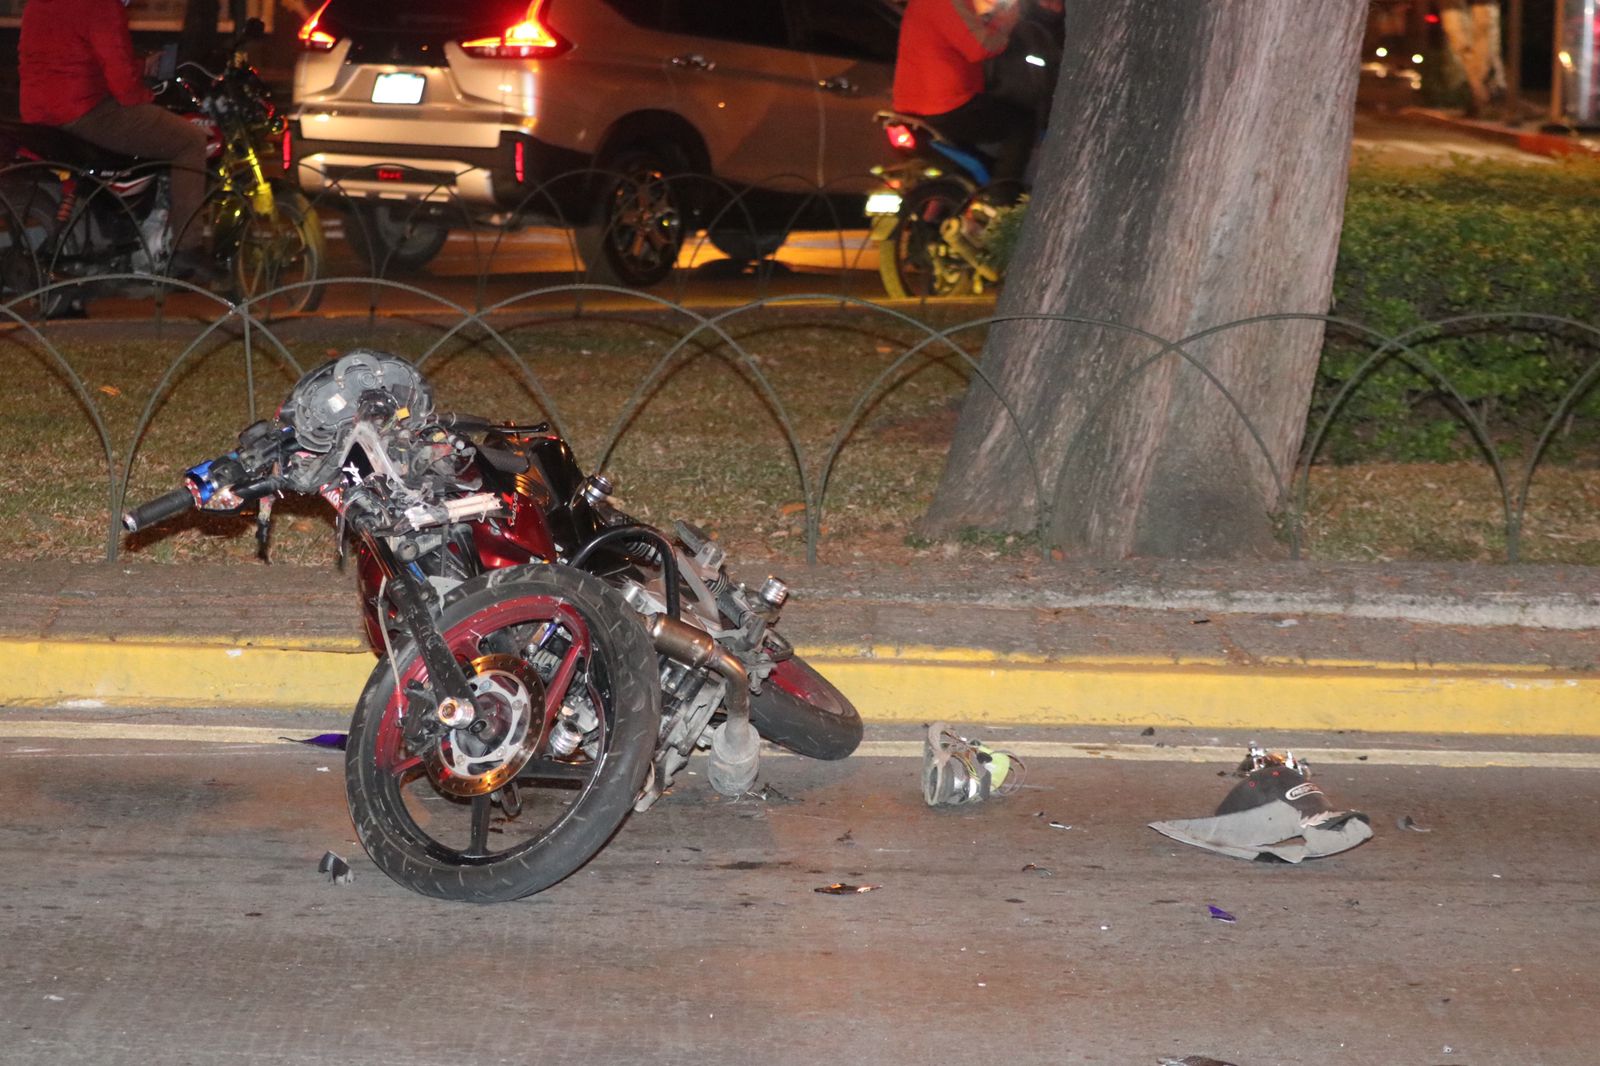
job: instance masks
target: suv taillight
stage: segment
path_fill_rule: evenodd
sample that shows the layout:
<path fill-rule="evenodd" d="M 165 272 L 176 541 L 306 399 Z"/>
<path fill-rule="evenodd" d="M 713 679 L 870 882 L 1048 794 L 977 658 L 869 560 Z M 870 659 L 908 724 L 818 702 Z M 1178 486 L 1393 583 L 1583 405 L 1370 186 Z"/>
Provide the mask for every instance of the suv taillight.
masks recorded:
<path fill-rule="evenodd" d="M 300 49 L 311 51 L 331 51 L 338 39 L 320 27 L 320 20 L 332 0 L 326 0 L 296 33 Z"/>
<path fill-rule="evenodd" d="M 463 51 L 476 58 L 495 58 L 516 59 L 551 58 L 569 50 L 571 45 L 554 32 L 543 20 L 542 16 L 548 0 L 531 0 L 523 20 L 507 28 L 499 36 L 470 39 L 459 43 Z"/>

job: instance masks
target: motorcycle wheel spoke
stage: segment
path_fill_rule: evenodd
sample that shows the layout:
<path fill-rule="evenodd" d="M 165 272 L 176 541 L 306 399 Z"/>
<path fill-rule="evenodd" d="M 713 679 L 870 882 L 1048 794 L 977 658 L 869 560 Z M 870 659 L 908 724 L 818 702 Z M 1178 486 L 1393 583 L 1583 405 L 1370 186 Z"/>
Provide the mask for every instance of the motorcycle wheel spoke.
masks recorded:
<path fill-rule="evenodd" d="M 547 720 L 551 720 L 560 710 L 577 671 L 577 665 L 587 652 L 585 645 L 575 641 L 568 650 L 546 685 L 544 710 Z"/>
<path fill-rule="evenodd" d="M 469 856 L 480 857 L 488 855 L 488 839 L 493 807 L 490 796 L 486 794 L 475 796 L 471 799 L 471 819 L 468 850 L 464 853 Z"/>

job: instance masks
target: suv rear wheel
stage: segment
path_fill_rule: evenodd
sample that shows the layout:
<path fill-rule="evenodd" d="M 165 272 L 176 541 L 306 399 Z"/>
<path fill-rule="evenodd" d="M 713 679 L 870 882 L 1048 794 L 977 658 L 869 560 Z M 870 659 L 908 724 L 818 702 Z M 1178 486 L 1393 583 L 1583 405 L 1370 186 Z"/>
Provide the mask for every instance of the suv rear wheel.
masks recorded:
<path fill-rule="evenodd" d="M 601 172 L 590 222 L 574 231 L 578 250 L 587 271 L 585 279 L 593 283 L 641 287 L 659 284 L 674 268 L 684 239 L 687 192 L 684 184 L 687 168 L 680 153 L 666 147 L 634 146 L 607 156 L 596 168 Z"/>
<path fill-rule="evenodd" d="M 445 223 L 424 216 L 413 203 L 356 203 L 345 238 L 372 272 L 380 275 L 396 270 L 405 272 L 421 270 L 439 253 L 448 238 L 449 228 Z"/>

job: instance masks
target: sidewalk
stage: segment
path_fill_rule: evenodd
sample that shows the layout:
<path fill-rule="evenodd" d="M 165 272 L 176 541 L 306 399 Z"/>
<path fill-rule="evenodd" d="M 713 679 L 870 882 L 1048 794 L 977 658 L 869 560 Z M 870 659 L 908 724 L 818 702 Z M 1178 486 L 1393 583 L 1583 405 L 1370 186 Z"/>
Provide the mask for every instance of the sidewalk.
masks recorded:
<path fill-rule="evenodd" d="M 1600 572 L 1580 567 L 1139 563 L 1094 567 L 1007 560 L 973 564 L 930 558 L 915 567 L 788 567 L 781 571 L 794 590 L 781 630 L 875 722 L 961 721 L 1039 725 L 1135 725 L 1173 728 L 1353 730 L 1444 734 L 1600 735 Z M 178 706 L 212 709 L 221 717 L 253 708 L 345 709 L 352 705 L 375 661 L 361 643 L 353 576 L 327 567 L 34 564 L 0 564 L 0 650 L 10 666 L 0 681 L 0 705 L 68 708 Z M 757 566 L 734 576 L 758 579 Z"/>
<path fill-rule="evenodd" d="M 1481 119 L 1470 119 L 1443 109 L 1420 107 L 1404 107 L 1395 112 L 1398 116 L 1417 120 L 1444 127 L 1484 140 L 1507 145 L 1532 154 L 1555 158 L 1575 157 L 1600 158 L 1600 139 L 1572 134 L 1553 133 Z"/>

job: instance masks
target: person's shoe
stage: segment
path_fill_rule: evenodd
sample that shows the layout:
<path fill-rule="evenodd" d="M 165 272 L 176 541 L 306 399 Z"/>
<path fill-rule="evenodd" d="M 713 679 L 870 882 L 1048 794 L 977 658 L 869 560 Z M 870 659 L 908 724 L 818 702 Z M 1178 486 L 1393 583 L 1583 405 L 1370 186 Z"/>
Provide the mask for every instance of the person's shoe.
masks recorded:
<path fill-rule="evenodd" d="M 197 249 L 180 249 L 173 254 L 169 262 L 167 274 L 174 279 L 204 285 L 216 281 L 219 275 L 215 265 L 205 253 Z"/>

